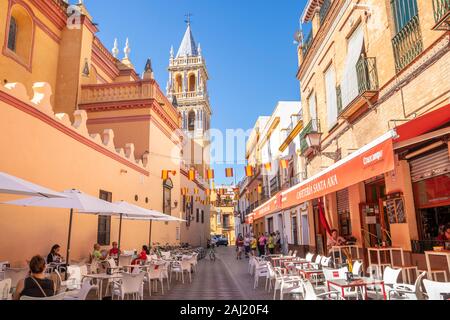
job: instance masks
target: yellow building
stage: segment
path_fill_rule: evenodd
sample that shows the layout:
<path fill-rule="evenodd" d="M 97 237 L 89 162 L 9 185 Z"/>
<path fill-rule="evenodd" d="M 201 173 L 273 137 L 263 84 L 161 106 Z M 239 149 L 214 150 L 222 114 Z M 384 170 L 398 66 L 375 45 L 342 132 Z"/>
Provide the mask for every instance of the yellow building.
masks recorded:
<path fill-rule="evenodd" d="M 180 112 L 164 94 L 154 79 L 150 60 L 146 63 L 142 77 L 138 76 L 130 57 L 130 46 L 127 39 L 123 57 L 119 59 L 119 50 L 116 43 L 111 54 L 96 36 L 97 29 L 83 4 L 69 7 L 65 1 L 7 0 L 0 2 L 0 40 L 3 46 L 0 56 L 0 74 L 2 81 L 0 88 L 0 145 L 3 151 L 0 161 L 0 170 L 56 190 L 63 190 L 75 188 L 110 201 L 124 200 L 137 205 L 182 218 L 187 213 L 181 192 L 185 187 L 191 196 L 197 188 L 198 196 L 205 200 L 208 182 L 203 179 L 203 166 L 196 166 L 197 174 L 193 181 L 187 178 L 191 162 L 183 158 L 192 139 L 182 132 Z M 35 253 L 46 255 L 53 244 L 59 243 L 64 253 L 67 238 L 68 214 L 65 210 L 24 208 L 1 205 L 0 210 L 0 260 L 8 260 L 14 265 L 22 265 Z M 144 244 L 189 242 L 193 245 L 205 245 L 209 232 L 206 222 L 190 228 L 186 224 L 154 222 L 151 228 L 149 222 L 125 221 L 123 226 L 122 247 L 126 249 L 138 249 Z M 76 260 L 87 257 L 94 243 L 98 242 L 106 248 L 118 237 L 118 222 L 116 218 L 75 215 L 71 258 Z M 203 221 L 209 221 L 209 206 L 202 204 Z M 167 180 L 161 180 L 163 169 L 171 172 Z M 1 196 L 1 201 L 10 200 L 8 196 Z M 24 245 L 24 241 L 33 245 Z"/>
<path fill-rule="evenodd" d="M 449 10 L 444 1 L 392 0 L 341 1 L 319 0 L 308 2 L 301 19 L 312 26 L 311 34 L 305 38 L 298 32 L 300 44 L 298 48 L 299 67 L 297 75 L 300 82 L 304 128 L 299 135 L 301 142 L 299 157 L 308 179 L 288 190 L 280 193 L 276 202 L 271 201 L 254 212 L 254 219 L 302 204 L 308 211 L 310 243 L 309 250 L 326 253 L 327 228 L 337 228 L 343 236 L 354 236 L 362 249 L 382 245 L 401 247 L 405 253 L 405 264 L 412 263 L 422 269 L 426 268 L 423 252 L 432 248 L 440 226 L 448 222 L 450 214 L 449 154 L 446 136 L 449 132 L 450 116 L 450 83 L 447 79 L 450 69 L 450 36 L 444 20 Z M 392 264 L 401 265 L 400 257 L 396 255 Z"/>
<path fill-rule="evenodd" d="M 230 245 L 234 245 L 237 237 L 235 210 L 235 198 L 234 187 L 229 187 L 224 186 L 220 187 L 217 187 L 217 190 L 221 190 L 219 195 L 215 190 L 212 191 L 211 200 L 213 204 L 211 207 L 210 230 L 210 235 L 220 235 L 225 236 L 228 240 Z"/>

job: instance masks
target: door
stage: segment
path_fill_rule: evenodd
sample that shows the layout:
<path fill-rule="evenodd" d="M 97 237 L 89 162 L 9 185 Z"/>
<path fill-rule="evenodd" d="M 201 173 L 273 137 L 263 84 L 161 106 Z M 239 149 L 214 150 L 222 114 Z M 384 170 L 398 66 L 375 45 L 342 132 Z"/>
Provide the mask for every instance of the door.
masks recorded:
<path fill-rule="evenodd" d="M 325 252 L 325 248 L 327 239 L 327 232 L 325 228 L 320 221 L 319 206 L 318 200 L 316 199 L 314 200 L 313 201 L 313 213 L 315 230 L 316 248 L 318 254 L 322 254 L 322 256 Z"/>
<path fill-rule="evenodd" d="M 291 218 L 292 234 L 293 244 L 297 246 L 299 244 L 298 239 L 298 228 L 297 219 L 297 215 L 295 215 L 291 216 Z"/>

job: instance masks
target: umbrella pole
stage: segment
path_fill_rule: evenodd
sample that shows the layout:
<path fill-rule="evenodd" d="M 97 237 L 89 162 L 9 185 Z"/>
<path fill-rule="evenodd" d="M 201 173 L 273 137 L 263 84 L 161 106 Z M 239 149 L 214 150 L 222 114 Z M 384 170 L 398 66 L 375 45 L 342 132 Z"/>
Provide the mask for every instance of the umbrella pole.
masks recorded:
<path fill-rule="evenodd" d="M 120 215 L 119 230 L 118 244 L 119 254 L 120 256 L 121 242 L 121 236 L 122 226 L 122 222 L 123 214 L 121 213 Z"/>
<path fill-rule="evenodd" d="M 70 260 L 70 252 L 71 234 L 72 229 L 73 213 L 73 209 L 70 209 L 70 217 L 69 224 L 68 241 L 67 246 L 66 263 L 66 267 L 65 280 L 67 280 L 68 276 L 68 268 Z"/>
<path fill-rule="evenodd" d="M 152 246 L 151 237 L 152 239 L 152 222 L 154 221 L 150 220 L 149 231 L 149 248 L 153 247 Z"/>

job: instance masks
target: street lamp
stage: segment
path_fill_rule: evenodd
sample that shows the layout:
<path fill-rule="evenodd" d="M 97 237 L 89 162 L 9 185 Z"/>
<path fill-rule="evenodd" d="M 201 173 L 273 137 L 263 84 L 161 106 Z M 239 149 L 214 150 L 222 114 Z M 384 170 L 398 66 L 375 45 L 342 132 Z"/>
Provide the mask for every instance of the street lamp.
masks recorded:
<path fill-rule="evenodd" d="M 319 150 L 320 149 L 321 141 L 322 134 L 317 132 L 309 132 L 305 137 L 305 139 L 307 143 L 309 148 L 311 148 L 315 150 Z"/>

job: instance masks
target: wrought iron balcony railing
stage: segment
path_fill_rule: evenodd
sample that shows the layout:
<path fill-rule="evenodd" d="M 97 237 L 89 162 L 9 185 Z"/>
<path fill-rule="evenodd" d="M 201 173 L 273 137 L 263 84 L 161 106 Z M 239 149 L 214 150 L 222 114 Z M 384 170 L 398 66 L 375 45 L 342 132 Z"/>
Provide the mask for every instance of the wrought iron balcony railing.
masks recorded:
<path fill-rule="evenodd" d="M 378 91 L 379 87 L 378 76 L 376 64 L 376 58 L 365 57 L 361 56 L 356 65 L 357 73 L 358 84 L 359 94 L 362 94 L 367 91 Z"/>
<path fill-rule="evenodd" d="M 420 28 L 419 16 L 416 15 L 401 29 L 393 39 L 392 42 L 394 50 L 395 61 L 396 71 L 399 72 L 405 68 L 409 64 L 423 51 L 423 45 L 422 36 Z"/>
<path fill-rule="evenodd" d="M 442 30 L 446 31 L 450 30 L 450 0 L 433 0 L 433 6 L 434 16 L 436 24 L 435 30 Z"/>
<path fill-rule="evenodd" d="M 339 84 L 336 88 L 337 104 L 338 115 L 339 113 L 340 115 L 343 109 L 342 98 L 342 94 L 341 87 Z"/>

